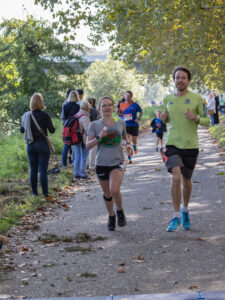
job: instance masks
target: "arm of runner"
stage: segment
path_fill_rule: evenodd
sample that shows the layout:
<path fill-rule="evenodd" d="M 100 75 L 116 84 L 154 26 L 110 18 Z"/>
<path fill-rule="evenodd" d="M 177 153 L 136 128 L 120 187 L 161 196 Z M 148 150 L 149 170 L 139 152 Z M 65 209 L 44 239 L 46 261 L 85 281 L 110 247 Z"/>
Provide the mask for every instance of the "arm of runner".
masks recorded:
<path fill-rule="evenodd" d="M 94 137 L 90 135 L 87 136 L 86 145 L 86 146 L 88 150 L 92 148 L 100 142 L 103 137 L 107 136 L 107 127 L 104 127 L 98 137 L 97 135 Z M 91 129 L 89 126 L 88 134 L 89 132 L 90 134 Z"/>
<path fill-rule="evenodd" d="M 144 112 L 140 112 L 139 114 L 138 121 L 140 121 L 142 117 L 143 113 Z"/>
<path fill-rule="evenodd" d="M 139 123 L 139 121 L 140 121 L 143 114 L 141 107 L 137 104 L 137 110 L 139 113 L 139 117 L 133 121 L 135 121 L 135 122 Z"/>

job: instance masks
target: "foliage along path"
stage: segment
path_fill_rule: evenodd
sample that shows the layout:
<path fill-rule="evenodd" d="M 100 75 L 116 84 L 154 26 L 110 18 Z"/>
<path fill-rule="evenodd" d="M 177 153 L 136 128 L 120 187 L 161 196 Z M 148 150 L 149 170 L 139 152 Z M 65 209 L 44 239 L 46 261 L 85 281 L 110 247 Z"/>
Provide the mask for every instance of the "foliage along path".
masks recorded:
<path fill-rule="evenodd" d="M 41 207 L 35 215 L 24 218 L 23 225 L 12 230 L 11 244 L 0 253 L 0 293 L 16 297 L 22 296 L 31 298 L 88 296 L 134 294 L 167 293 L 199 291 L 214 291 L 225 290 L 225 270 L 224 266 L 225 246 L 225 196 L 225 177 L 224 173 L 225 159 L 225 153 L 221 151 L 209 136 L 206 129 L 200 127 L 200 153 L 196 169 L 193 178 L 193 191 L 190 206 L 190 212 L 192 227 L 190 231 L 185 232 L 181 229 L 173 233 L 167 233 L 166 228 L 172 215 L 172 206 L 170 196 L 170 176 L 163 165 L 159 154 L 154 152 L 154 146 L 155 136 L 149 133 L 139 139 L 139 154 L 134 157 L 134 165 L 129 165 L 125 176 L 122 188 L 124 207 L 128 221 L 127 227 L 119 228 L 114 232 L 108 232 L 106 228 L 107 217 L 102 198 L 102 193 L 95 178 L 91 182 L 75 184 L 70 190 L 73 195 L 66 197 L 63 193 L 57 204 L 53 203 L 46 207 Z"/>

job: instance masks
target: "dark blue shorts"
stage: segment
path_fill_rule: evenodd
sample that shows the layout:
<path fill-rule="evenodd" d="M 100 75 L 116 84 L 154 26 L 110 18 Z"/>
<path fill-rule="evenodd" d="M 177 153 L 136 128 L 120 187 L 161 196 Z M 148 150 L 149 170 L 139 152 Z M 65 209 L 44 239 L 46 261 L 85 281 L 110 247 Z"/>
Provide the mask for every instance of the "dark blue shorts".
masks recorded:
<path fill-rule="evenodd" d="M 126 126 L 126 130 L 127 134 L 130 134 L 132 136 L 138 136 L 139 132 L 139 126 Z"/>

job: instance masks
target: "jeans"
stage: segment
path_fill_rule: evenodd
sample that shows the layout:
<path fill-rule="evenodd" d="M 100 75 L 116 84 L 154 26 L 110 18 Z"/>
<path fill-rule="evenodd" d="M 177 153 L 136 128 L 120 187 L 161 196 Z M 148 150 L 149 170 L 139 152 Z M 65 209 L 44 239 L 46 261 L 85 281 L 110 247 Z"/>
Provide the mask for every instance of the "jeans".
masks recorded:
<path fill-rule="evenodd" d="M 38 195 L 37 183 L 38 179 L 38 170 L 40 173 L 40 181 L 43 195 L 48 197 L 48 180 L 47 173 L 50 154 L 49 146 L 45 140 L 40 140 L 38 141 L 37 141 L 27 145 L 27 152 L 29 160 L 30 168 L 30 183 L 33 195 Z"/>
<path fill-rule="evenodd" d="M 75 155 L 74 162 L 74 174 L 75 176 L 79 176 L 83 177 L 86 176 L 86 167 L 88 155 L 88 151 L 85 145 L 82 145 L 84 144 L 80 142 L 79 144 L 75 145 L 74 146 L 74 157 Z"/>
<path fill-rule="evenodd" d="M 211 122 L 211 126 L 215 125 L 214 116 L 215 115 L 210 115 Z"/>
<path fill-rule="evenodd" d="M 67 159 L 68 151 L 72 149 L 70 148 L 73 146 L 65 144 L 64 143 L 62 154 L 62 165 L 63 167 L 67 166 Z"/>

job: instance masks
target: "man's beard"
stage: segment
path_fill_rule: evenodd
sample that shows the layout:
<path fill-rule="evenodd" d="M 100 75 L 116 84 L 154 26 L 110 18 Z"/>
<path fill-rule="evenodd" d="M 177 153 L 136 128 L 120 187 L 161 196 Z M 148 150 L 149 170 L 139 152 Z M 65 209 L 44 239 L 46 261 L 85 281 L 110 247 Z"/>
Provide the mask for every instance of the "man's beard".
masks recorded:
<path fill-rule="evenodd" d="M 187 86 L 186 86 L 182 84 L 180 85 L 179 83 L 176 87 L 178 91 L 179 90 L 181 92 L 187 89 Z"/>

